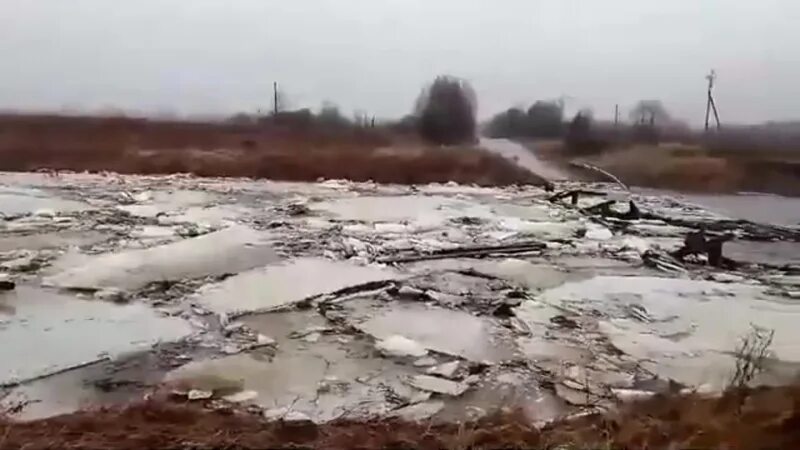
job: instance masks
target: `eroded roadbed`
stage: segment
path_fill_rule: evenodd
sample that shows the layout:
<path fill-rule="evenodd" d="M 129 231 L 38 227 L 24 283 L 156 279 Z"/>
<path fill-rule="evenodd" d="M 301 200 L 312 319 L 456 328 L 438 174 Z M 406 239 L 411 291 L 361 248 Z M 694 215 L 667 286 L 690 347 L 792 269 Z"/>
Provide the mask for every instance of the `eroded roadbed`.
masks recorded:
<path fill-rule="evenodd" d="M 551 194 L 537 188 L 483 188 L 457 185 L 395 186 L 329 181 L 314 184 L 166 176 L 0 174 L 1 198 L 0 265 L 8 291 L 0 293 L 0 345 L 2 406 L 20 420 L 48 417 L 92 405 L 114 405 L 153 396 L 176 397 L 216 408 L 236 402 L 269 418 L 325 420 L 381 417 L 454 420 L 475 419 L 508 407 L 521 410 L 531 422 L 542 423 L 570 414 L 675 389 L 719 391 L 730 381 L 738 341 L 756 326 L 774 330 L 771 357 L 756 382 L 778 384 L 793 381 L 799 362 L 800 278 L 794 261 L 786 259 L 794 230 L 778 230 L 775 242 L 763 239 L 763 230 L 659 197 L 635 196 L 637 206 L 651 215 L 639 218 L 593 213 L 605 199 L 588 197 L 571 202 L 550 201 Z M 693 230 L 722 228 L 734 237 L 736 267 L 712 267 L 698 254 L 680 262 L 671 257 Z M 591 186 L 607 197 L 610 186 Z"/>

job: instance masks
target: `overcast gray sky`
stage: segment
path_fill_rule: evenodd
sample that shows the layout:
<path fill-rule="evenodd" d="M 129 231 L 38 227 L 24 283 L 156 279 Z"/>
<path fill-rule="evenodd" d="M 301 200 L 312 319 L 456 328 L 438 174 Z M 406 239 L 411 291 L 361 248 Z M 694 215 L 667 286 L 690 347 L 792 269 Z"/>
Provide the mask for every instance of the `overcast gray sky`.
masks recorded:
<path fill-rule="evenodd" d="M 660 98 L 673 114 L 698 125 L 704 114 L 704 75 L 713 67 L 719 74 L 716 95 L 723 121 L 736 122 L 800 119 L 800 0 L 129 0 L 0 0 L 0 108 L 97 110 L 108 106 L 150 112 L 171 110 L 179 114 L 224 113 L 270 106 L 272 80 L 279 81 L 292 107 L 315 106 L 326 100 L 337 102 L 345 113 L 360 109 L 384 118 L 408 113 L 423 83 L 444 72 L 469 79 L 477 90 L 482 118 L 515 104 L 567 95 L 570 110 L 590 106 L 598 117 L 612 117 L 615 102 L 625 111 L 638 99 Z"/>

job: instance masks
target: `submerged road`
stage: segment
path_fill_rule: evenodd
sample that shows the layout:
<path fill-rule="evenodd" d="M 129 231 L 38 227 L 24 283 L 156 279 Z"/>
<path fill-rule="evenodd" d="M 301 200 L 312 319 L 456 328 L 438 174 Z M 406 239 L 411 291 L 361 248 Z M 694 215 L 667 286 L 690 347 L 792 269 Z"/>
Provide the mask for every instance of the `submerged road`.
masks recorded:
<path fill-rule="evenodd" d="M 499 139 L 481 138 L 480 143 L 481 147 L 509 159 L 513 160 L 520 166 L 550 181 L 564 181 L 570 178 L 568 174 L 551 164 L 537 157 L 535 152 L 516 142 L 506 139 Z"/>

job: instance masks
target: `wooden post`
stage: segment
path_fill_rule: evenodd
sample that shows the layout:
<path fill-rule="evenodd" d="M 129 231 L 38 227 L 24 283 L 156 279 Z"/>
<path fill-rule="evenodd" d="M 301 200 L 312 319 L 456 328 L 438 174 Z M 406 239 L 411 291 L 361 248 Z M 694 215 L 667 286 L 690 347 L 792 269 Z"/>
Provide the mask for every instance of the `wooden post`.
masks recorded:
<path fill-rule="evenodd" d="M 273 112 L 276 117 L 278 114 L 279 109 L 278 100 L 278 89 L 277 82 L 273 82 L 274 98 L 274 110 Z"/>

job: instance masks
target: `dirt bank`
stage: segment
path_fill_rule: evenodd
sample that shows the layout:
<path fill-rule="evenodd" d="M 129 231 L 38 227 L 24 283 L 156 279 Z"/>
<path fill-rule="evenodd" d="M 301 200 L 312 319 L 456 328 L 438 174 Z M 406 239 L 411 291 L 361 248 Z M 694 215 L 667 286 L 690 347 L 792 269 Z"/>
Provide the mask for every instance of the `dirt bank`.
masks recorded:
<path fill-rule="evenodd" d="M 763 388 L 750 391 L 728 392 L 718 399 L 693 394 L 682 396 L 658 396 L 648 400 L 623 406 L 615 412 L 592 414 L 556 422 L 537 428 L 521 414 L 510 412 L 496 414 L 476 422 L 464 423 L 411 422 L 394 419 L 352 421 L 339 419 L 319 426 L 304 420 L 269 421 L 240 409 L 224 408 L 212 411 L 193 405 L 149 402 L 124 408 L 87 411 L 26 423 L 0 422 L 0 448 L 97 448 L 120 449 L 156 448 L 308 448 L 331 449 L 363 448 L 368 449 L 391 448 L 553 448 L 560 445 L 569 448 L 657 449 L 666 448 L 727 448 L 733 450 L 768 449 L 794 449 L 800 446 L 800 388 L 793 386 L 780 388 Z"/>
<path fill-rule="evenodd" d="M 88 117 L 0 115 L 0 171 L 32 171 L 44 168 L 80 171 L 112 171 L 120 173 L 145 174 L 192 173 L 203 176 L 240 176 L 293 181 L 314 181 L 320 178 L 407 184 L 453 181 L 486 185 L 540 184 L 540 178 L 500 157 L 475 148 L 435 148 L 424 145 L 413 136 L 400 134 L 386 128 L 376 128 L 304 126 L 269 123 L 239 125 L 226 123 L 162 121 L 143 119 Z"/>

